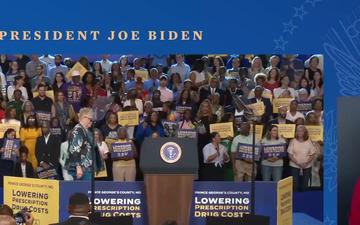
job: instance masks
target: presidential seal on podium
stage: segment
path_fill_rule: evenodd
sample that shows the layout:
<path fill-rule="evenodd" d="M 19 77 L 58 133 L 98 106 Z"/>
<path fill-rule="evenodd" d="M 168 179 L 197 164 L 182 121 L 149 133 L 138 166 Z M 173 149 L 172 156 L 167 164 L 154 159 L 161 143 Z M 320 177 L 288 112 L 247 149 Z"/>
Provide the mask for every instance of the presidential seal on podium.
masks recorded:
<path fill-rule="evenodd" d="M 160 155 L 163 161 L 167 163 L 176 163 L 181 158 L 182 152 L 182 151 L 179 145 L 174 142 L 168 142 L 164 144 L 163 144 L 160 150 Z"/>

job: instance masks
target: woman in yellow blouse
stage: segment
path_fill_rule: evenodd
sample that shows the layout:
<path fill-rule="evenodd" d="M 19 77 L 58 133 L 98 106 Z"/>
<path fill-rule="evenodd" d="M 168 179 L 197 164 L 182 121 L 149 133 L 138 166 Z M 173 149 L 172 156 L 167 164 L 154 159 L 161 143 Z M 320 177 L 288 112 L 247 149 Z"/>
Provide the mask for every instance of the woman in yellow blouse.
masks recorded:
<path fill-rule="evenodd" d="M 35 150 L 36 140 L 40 135 L 41 137 L 41 130 L 38 126 L 37 120 L 35 115 L 29 115 L 27 119 L 25 126 L 21 128 L 20 132 L 20 136 L 21 144 L 27 147 L 29 151 L 28 158 L 35 170 L 38 166 L 38 163 L 35 154 Z"/>

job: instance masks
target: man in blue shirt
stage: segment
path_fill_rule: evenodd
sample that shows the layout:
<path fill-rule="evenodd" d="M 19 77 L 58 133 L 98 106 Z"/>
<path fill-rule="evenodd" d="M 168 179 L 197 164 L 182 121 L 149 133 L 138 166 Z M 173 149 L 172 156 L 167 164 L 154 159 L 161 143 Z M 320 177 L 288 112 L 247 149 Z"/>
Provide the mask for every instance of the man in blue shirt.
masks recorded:
<path fill-rule="evenodd" d="M 128 69 L 127 72 L 127 79 L 125 83 L 125 90 L 127 91 L 131 89 L 134 89 L 136 84 L 135 77 L 135 70 L 133 69 Z"/>
<path fill-rule="evenodd" d="M 159 87 L 160 83 L 159 79 L 158 78 L 158 70 L 156 68 L 152 68 L 150 71 L 150 78 L 144 82 L 144 89 L 148 91 L 151 93 Z"/>
<path fill-rule="evenodd" d="M 49 77 L 52 84 L 54 81 L 55 75 L 56 73 L 61 72 L 65 75 L 68 73 L 68 67 L 64 65 L 62 65 L 62 56 L 60 55 L 55 55 L 55 66 L 50 69 L 48 77 Z"/>
<path fill-rule="evenodd" d="M 184 55 L 176 55 L 176 62 L 178 63 L 171 65 L 171 66 L 168 72 L 169 76 L 174 73 L 179 73 L 182 81 L 183 81 L 189 77 L 191 70 L 189 65 L 185 63 L 185 60 Z"/>

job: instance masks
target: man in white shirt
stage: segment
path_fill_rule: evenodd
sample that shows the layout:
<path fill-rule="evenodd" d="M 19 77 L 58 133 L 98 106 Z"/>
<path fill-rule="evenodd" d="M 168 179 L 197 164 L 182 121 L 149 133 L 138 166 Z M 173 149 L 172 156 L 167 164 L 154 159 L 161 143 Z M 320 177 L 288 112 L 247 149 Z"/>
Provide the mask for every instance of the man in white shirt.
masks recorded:
<path fill-rule="evenodd" d="M 167 88 L 168 81 L 166 80 L 168 79 L 166 75 L 162 75 L 160 78 L 160 87 L 157 89 L 159 89 L 161 93 L 160 98 L 161 102 L 165 102 L 169 101 L 172 102 L 173 100 L 173 91 Z"/>
<path fill-rule="evenodd" d="M 171 65 L 171 66 L 168 72 L 169 76 L 174 73 L 179 73 L 182 81 L 183 81 L 189 77 L 190 73 L 191 70 L 189 65 L 184 62 L 185 60 L 184 55 L 182 55 L 178 54 L 177 56 L 176 54 L 176 62 L 178 63 Z"/>
<path fill-rule="evenodd" d="M 40 60 L 45 62 L 48 66 L 48 68 L 56 66 L 55 65 L 55 57 L 49 54 L 45 54 L 40 57 L 39 58 Z"/>
<path fill-rule="evenodd" d="M 215 132 L 210 133 L 211 141 L 211 142 L 204 147 L 203 150 L 204 164 L 201 175 L 201 179 L 204 180 L 209 181 L 209 180 L 213 181 L 217 180 L 219 181 L 224 180 L 225 171 L 224 168 L 224 164 L 230 161 L 230 158 L 227 152 L 227 150 L 224 146 L 220 144 L 221 140 L 219 133 Z"/>

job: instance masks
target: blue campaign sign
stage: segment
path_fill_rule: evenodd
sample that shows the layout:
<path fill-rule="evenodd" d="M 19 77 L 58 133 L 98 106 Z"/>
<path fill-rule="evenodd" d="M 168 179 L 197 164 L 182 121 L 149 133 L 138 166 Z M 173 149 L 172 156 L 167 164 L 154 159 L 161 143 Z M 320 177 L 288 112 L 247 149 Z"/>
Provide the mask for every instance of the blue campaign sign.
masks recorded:
<path fill-rule="evenodd" d="M 242 217 L 244 213 L 249 213 L 251 200 L 250 193 L 250 183 L 246 182 L 195 182 L 193 199 L 190 218 L 190 225 L 205 225 L 206 216 L 211 216 L 237 218 Z M 146 203 L 143 182 L 101 182 L 96 182 L 95 210 L 100 212 L 103 217 L 131 215 L 133 218 L 134 225 L 147 225 L 147 220 Z M 276 225 L 277 207 L 277 184 L 274 182 L 256 182 L 256 199 L 255 208 L 257 214 L 270 217 L 271 225 Z M 90 198 L 90 182 L 82 181 L 78 182 L 60 182 L 60 209 L 67 209 L 67 201 L 72 194 L 79 191 L 87 191 Z M 60 210 L 60 220 L 65 220 L 68 216 L 67 210 Z"/>
<path fill-rule="evenodd" d="M 145 196 L 143 182 L 106 182 L 96 181 L 95 206 L 95 210 L 101 212 L 101 216 L 106 217 L 126 216 L 131 215 L 134 220 L 134 225 L 141 225 L 146 224 L 147 218 Z M 67 201 L 72 194 L 80 191 L 85 192 L 86 190 L 90 198 L 90 182 L 82 181 L 77 182 L 60 182 L 60 209 L 66 209 L 68 203 Z M 60 214 L 59 216 L 61 222 L 68 217 L 68 212 L 65 210 L 60 210 Z"/>

